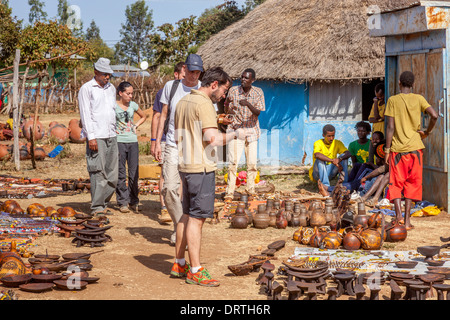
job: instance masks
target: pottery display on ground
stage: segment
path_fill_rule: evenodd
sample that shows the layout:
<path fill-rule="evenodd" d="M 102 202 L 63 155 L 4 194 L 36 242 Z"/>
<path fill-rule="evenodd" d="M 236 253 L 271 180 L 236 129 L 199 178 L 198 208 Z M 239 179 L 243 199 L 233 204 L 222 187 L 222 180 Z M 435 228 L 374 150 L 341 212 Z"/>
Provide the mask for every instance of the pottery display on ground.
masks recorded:
<path fill-rule="evenodd" d="M 45 134 L 45 130 L 43 125 L 42 124 L 39 120 L 39 116 L 36 122 L 36 127 L 34 130 L 34 118 L 31 118 L 24 123 L 23 126 L 23 134 L 25 138 L 29 141 L 31 141 L 32 131 L 33 133 L 33 137 L 35 141 L 39 140 L 43 138 Z"/>
<path fill-rule="evenodd" d="M 80 126 L 80 120 L 76 119 L 73 119 L 69 121 L 68 132 L 69 130 L 69 136 L 70 142 L 75 143 L 85 143 L 86 139 L 86 137 L 82 138 L 81 135 L 82 128 Z"/>
<path fill-rule="evenodd" d="M 69 132 L 68 128 L 64 125 L 59 123 L 52 123 L 49 125 L 49 129 L 48 136 L 54 138 L 60 144 L 64 144 L 68 142 L 69 140 Z"/>

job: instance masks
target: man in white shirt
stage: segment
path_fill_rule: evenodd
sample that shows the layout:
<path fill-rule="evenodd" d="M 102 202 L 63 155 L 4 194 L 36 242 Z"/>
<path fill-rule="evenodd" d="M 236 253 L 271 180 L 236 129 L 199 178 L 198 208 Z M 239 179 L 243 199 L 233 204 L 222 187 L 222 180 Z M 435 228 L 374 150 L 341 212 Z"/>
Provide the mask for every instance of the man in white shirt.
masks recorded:
<path fill-rule="evenodd" d="M 86 152 L 87 169 L 90 175 L 91 193 L 91 214 L 95 215 L 112 213 L 107 208 L 108 203 L 115 191 L 118 179 L 118 150 L 116 134 L 116 117 L 115 113 L 116 97 L 116 88 L 109 82 L 113 71 L 110 66 L 110 60 L 105 58 L 99 58 L 94 65 L 94 78 L 90 81 L 84 84 L 80 89 L 78 98 L 79 104 L 81 122 L 83 127 L 83 134 L 87 137 Z"/>
<path fill-rule="evenodd" d="M 179 100 L 191 92 L 192 89 L 198 89 L 202 83 L 198 80 L 203 68 L 203 63 L 201 57 L 196 54 L 190 54 L 187 58 L 184 67 L 185 77 L 179 83 L 171 100 L 170 99 L 172 86 L 175 84 L 175 80 L 170 81 L 165 84 L 162 95 L 160 100 L 163 105 L 160 117 L 156 140 L 155 153 L 155 157 L 157 161 L 165 160 L 162 169 L 162 174 L 164 179 L 164 183 L 161 191 L 164 197 L 167 209 L 171 217 L 174 224 L 174 231 L 171 238 L 171 243 L 175 245 L 176 237 L 177 224 L 183 214 L 181 201 L 179 193 L 181 182 L 178 170 L 178 152 L 177 145 L 175 141 L 175 130 L 174 121 L 176 106 Z M 166 133 L 166 142 L 163 156 L 161 149 L 161 140 L 164 132 Z M 166 126 L 166 120 L 168 117 L 168 122 Z M 167 127 L 167 132 L 163 131 Z"/>

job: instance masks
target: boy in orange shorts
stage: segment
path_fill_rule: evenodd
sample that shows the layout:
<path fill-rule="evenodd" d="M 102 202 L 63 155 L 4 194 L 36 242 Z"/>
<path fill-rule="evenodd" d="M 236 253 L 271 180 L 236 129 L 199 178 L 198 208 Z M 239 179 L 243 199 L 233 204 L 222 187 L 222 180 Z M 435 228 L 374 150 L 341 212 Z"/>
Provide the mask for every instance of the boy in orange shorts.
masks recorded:
<path fill-rule="evenodd" d="M 385 116 L 385 120 L 387 124 L 386 133 L 385 161 L 389 166 L 390 177 L 389 186 L 389 200 L 394 203 L 397 221 L 402 221 L 401 199 L 403 194 L 405 201 L 405 214 L 404 223 L 407 230 L 414 228 L 410 222 L 410 214 L 412 201 L 418 201 L 422 200 L 422 187 L 423 155 L 422 151 L 425 147 L 422 140 L 429 135 L 434 127 L 438 117 L 437 113 L 430 105 L 422 95 L 412 93 L 412 89 L 414 82 L 414 75 L 411 71 L 406 71 L 401 74 L 399 83 L 400 93 L 389 98 L 386 107 Z M 426 112 L 430 117 L 428 128 L 424 131 L 420 130 L 421 116 L 421 112 Z"/>

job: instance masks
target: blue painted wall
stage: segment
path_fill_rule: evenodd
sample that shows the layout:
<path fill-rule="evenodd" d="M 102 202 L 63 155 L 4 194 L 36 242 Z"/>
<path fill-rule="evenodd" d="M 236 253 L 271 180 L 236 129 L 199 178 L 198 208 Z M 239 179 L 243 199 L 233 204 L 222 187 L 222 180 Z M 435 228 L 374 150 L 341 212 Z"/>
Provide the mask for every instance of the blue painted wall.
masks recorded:
<path fill-rule="evenodd" d="M 295 165 L 300 165 L 305 152 L 306 152 L 305 165 L 312 164 L 313 145 L 315 141 L 322 138 L 322 129 L 325 124 L 330 123 L 336 127 L 336 139 L 340 140 L 347 146 L 353 141 L 357 139 L 356 131 L 354 127 L 357 121 L 331 121 L 327 122 L 317 121 L 310 121 L 308 116 L 309 112 L 309 97 L 307 84 L 296 84 L 271 81 L 256 81 L 253 85 L 261 88 L 264 92 L 266 107 L 266 111 L 261 113 L 259 119 L 262 133 L 259 143 L 258 157 L 259 165 L 270 165 L 274 166 Z M 241 163 L 245 163 L 245 157 L 241 157 Z M 239 85 L 239 82 L 235 82 L 234 85 Z"/>

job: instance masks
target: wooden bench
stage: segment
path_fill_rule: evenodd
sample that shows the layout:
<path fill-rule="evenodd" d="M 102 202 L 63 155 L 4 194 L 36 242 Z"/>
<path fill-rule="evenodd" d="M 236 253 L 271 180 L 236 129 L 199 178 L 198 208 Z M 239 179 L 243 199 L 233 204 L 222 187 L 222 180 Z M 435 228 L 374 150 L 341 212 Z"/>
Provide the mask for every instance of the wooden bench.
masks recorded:
<path fill-rule="evenodd" d="M 276 281 L 274 281 L 272 285 L 272 300 L 281 300 L 281 294 L 284 288 L 283 285 L 282 285 Z"/>
<path fill-rule="evenodd" d="M 391 291 L 390 300 L 400 300 L 403 294 L 403 291 L 399 286 L 395 280 L 391 279 L 390 281 L 390 285 Z"/>

